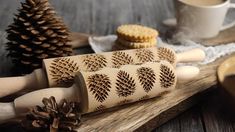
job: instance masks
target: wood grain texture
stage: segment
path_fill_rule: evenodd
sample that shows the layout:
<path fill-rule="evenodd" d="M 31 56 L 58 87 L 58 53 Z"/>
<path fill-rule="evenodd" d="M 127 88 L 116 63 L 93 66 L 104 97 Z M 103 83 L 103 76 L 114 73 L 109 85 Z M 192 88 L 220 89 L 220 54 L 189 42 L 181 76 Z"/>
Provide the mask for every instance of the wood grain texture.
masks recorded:
<path fill-rule="evenodd" d="M 51 0 L 52 4 L 58 12 L 64 19 L 71 31 L 87 33 L 93 34 L 104 35 L 115 32 L 116 27 L 121 24 L 128 23 L 137 23 L 142 24 L 159 29 L 161 33 L 164 33 L 166 29 L 161 23 L 162 20 L 172 17 L 174 10 L 172 0 Z M 129 107 L 125 106 L 117 110 L 111 111 L 111 110 L 104 114 L 95 115 L 94 117 L 92 115 L 87 115 L 84 120 L 86 122 L 83 126 L 83 130 L 91 130 L 92 128 L 97 127 L 99 122 L 104 122 L 108 124 L 106 127 L 110 126 L 114 128 L 116 124 L 122 120 L 125 121 L 119 125 L 124 124 L 123 129 L 126 127 L 125 122 L 132 121 L 134 125 L 130 127 L 132 130 L 137 128 L 148 122 L 151 129 L 158 126 L 166 121 L 167 115 L 171 115 L 171 118 L 175 116 L 174 112 L 180 113 L 185 110 L 185 107 L 180 109 L 176 107 L 167 113 L 163 113 L 162 110 L 169 108 L 165 105 L 169 103 L 164 102 L 166 104 L 157 104 L 156 106 L 150 106 L 154 102 L 158 102 L 158 98 L 150 100 L 145 103 L 142 102 L 134 104 Z M 221 130 L 221 128 L 229 128 L 229 130 L 235 130 L 234 121 L 228 120 L 221 117 L 224 115 L 213 110 L 217 108 L 209 102 L 207 103 L 203 102 L 193 108 L 192 109 L 159 127 L 156 131 L 159 132 L 190 131 L 205 131 L 212 132 Z M 13 14 L 19 6 L 19 2 L 24 0 L 0 0 L 0 29 L 1 33 L 0 46 L 0 77 L 16 75 L 12 68 L 13 66 L 9 58 L 6 57 L 5 44 L 5 36 L 4 31 L 13 20 Z M 94 52 L 88 47 L 76 49 L 76 54 L 81 54 Z M 216 66 L 213 66 L 213 71 L 207 75 L 215 85 L 215 72 Z M 198 80 L 194 83 L 198 83 L 204 86 L 213 85 L 209 82 L 205 82 Z M 108 125 L 110 120 L 106 121 L 103 117 L 107 115 L 109 119 L 113 118 L 117 119 L 112 122 L 112 125 Z M 194 104 L 184 102 L 183 104 L 182 98 L 177 98 L 182 102 L 180 106 L 190 106 Z M 156 115 L 157 111 L 165 120 L 155 119 L 153 115 Z M 92 118 L 92 122 L 96 122 L 95 126 L 89 126 L 88 118 Z M 144 106 L 151 109 L 151 111 L 141 111 L 143 113 L 139 113 Z M 191 98 L 191 102 L 200 99 L 201 96 L 196 96 Z M 190 88 L 182 93 L 191 92 L 191 86 L 188 82 L 186 86 Z M 128 111 L 126 115 L 122 114 L 122 118 L 118 118 L 119 114 L 124 111 Z M 146 130 L 148 126 L 143 126 L 141 130 Z M 4 131 L 10 131 L 9 127 L 5 127 Z M 130 115 L 137 116 L 130 120 Z M 164 106 L 164 108 L 160 110 L 158 106 Z M 145 117 L 138 118 L 144 115 L 148 112 Z M 171 93 L 169 96 L 172 98 L 174 97 Z M 211 98 L 206 96 L 206 100 Z M 142 122 L 140 121 L 146 119 L 148 120 Z M 173 103 L 171 104 L 175 105 L 178 103 Z M 203 108 L 206 104 L 207 108 Z M 200 90 L 204 90 L 202 87 Z M 209 65 L 207 68 L 210 69 Z M 189 105 L 184 105 L 185 103 Z"/>
<path fill-rule="evenodd" d="M 227 93 L 221 89 L 216 89 L 218 90 L 213 91 L 213 95 L 212 93 L 207 100 L 205 98 L 204 100 L 205 104 L 204 102 L 201 106 L 202 113 L 202 117 L 203 121 L 208 125 L 205 125 L 205 130 L 209 132 L 222 132 L 220 131 L 227 132 L 234 132 L 235 128 L 235 118 L 234 107 L 232 107 L 230 106 L 235 106 L 233 101 L 233 104 L 231 104 L 231 99 Z"/>

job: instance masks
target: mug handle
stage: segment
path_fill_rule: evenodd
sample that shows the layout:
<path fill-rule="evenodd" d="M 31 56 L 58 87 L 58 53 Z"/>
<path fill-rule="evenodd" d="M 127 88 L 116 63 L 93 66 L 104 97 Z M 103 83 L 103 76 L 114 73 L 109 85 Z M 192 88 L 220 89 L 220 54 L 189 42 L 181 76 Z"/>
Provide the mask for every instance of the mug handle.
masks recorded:
<path fill-rule="evenodd" d="M 235 21 L 233 22 L 232 22 L 223 26 L 222 27 L 220 30 L 221 31 L 228 29 L 234 26 L 235 26 Z M 235 3 L 230 3 L 229 8 L 235 8 Z"/>

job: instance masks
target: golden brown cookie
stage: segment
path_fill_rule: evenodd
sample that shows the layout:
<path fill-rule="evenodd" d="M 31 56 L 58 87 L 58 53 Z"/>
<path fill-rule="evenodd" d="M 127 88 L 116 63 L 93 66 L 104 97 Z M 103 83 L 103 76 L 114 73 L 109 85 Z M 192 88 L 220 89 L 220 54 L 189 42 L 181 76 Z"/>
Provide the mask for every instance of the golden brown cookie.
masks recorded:
<path fill-rule="evenodd" d="M 120 50 L 127 50 L 131 48 L 121 45 L 116 39 L 115 43 L 112 48 L 113 51 Z"/>
<path fill-rule="evenodd" d="M 139 25 L 133 25 L 129 24 L 127 25 L 122 25 L 118 27 L 117 32 L 117 36 L 124 39 L 128 41 L 135 42 L 147 42 L 152 39 L 156 38 L 158 36 L 158 32 L 154 29 L 147 27 Z"/>
<path fill-rule="evenodd" d="M 157 43 L 157 42 L 156 38 L 152 39 L 151 39 L 147 42 L 133 42 L 127 41 L 121 38 L 118 38 L 117 40 L 118 44 L 122 45 L 122 46 L 134 49 L 141 48 L 147 48 L 155 46 Z"/>

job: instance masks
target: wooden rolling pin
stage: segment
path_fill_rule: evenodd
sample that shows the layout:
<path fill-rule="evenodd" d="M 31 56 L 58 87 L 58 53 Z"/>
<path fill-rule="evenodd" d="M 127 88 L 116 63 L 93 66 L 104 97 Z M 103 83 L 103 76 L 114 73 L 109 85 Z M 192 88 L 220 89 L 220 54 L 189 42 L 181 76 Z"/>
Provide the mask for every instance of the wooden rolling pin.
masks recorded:
<path fill-rule="evenodd" d="M 162 60 L 166 60 L 175 66 L 179 62 L 190 62 L 201 61 L 205 59 L 205 54 L 203 50 L 199 49 L 195 49 L 181 53 L 177 54 L 172 50 L 168 48 L 163 48 L 152 47 L 154 48 L 141 49 L 129 50 L 110 52 L 106 52 L 98 54 L 93 54 L 79 55 L 60 58 L 48 59 L 43 60 L 43 69 L 38 69 L 30 74 L 24 76 L 18 77 L 14 77 L 0 78 L 1 89 L 0 92 L 0 98 L 5 96 L 19 91 L 25 89 L 28 91 L 32 91 L 38 89 L 49 87 L 55 87 L 60 86 L 65 87 L 72 86 L 74 78 L 74 73 L 81 70 L 84 71 L 96 71 L 101 69 L 105 67 L 120 67 L 121 65 L 132 64 L 140 64 L 148 62 L 152 62 Z"/>
<path fill-rule="evenodd" d="M 175 69 L 169 62 L 165 61 L 161 61 L 159 62 L 153 62 L 147 63 L 140 65 L 126 65 L 119 68 L 110 68 L 106 67 L 99 71 L 93 72 L 86 72 L 82 71 L 76 73 L 75 83 L 72 87 L 68 88 L 54 88 L 44 89 L 36 91 L 29 93 L 17 98 L 11 103 L 4 103 L 0 104 L 0 119 L 3 121 L 21 114 L 27 112 L 28 108 L 32 107 L 36 105 L 42 105 L 41 98 L 47 97 L 54 96 L 59 103 L 61 99 L 66 99 L 70 101 L 76 101 L 81 103 L 81 107 L 82 113 L 87 113 L 124 104 L 138 101 L 151 98 L 158 96 L 163 92 L 174 90 L 177 80 L 187 79 L 191 79 L 198 75 L 199 71 L 197 67 L 190 66 L 186 66 L 180 67 Z"/>

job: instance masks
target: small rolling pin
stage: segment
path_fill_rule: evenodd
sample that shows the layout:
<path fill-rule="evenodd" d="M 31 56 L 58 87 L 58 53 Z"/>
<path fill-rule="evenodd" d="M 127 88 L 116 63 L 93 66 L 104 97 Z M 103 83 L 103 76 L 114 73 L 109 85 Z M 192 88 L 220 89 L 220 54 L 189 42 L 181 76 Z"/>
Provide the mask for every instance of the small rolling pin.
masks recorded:
<path fill-rule="evenodd" d="M 81 70 L 84 71 L 96 71 L 101 69 L 105 67 L 119 67 L 123 65 L 132 64 L 140 64 L 148 62 L 152 62 L 162 60 L 166 60 L 175 66 L 179 62 L 190 62 L 201 61 L 205 58 L 205 54 L 203 50 L 199 49 L 195 49 L 181 53 L 177 54 L 172 50 L 168 48 L 159 48 L 155 47 L 153 48 L 141 49 L 129 50 L 110 52 L 106 52 L 98 54 L 93 54 L 79 55 L 59 58 L 49 59 L 44 59 L 43 64 L 44 68 L 36 70 L 30 74 L 24 76 L 18 77 L 14 77 L 0 78 L 1 89 L 0 92 L 0 98 L 5 96 L 19 91 L 25 89 L 28 91 L 32 91 L 36 89 L 44 88 L 49 87 L 55 87 L 59 86 L 66 87 L 73 85 L 74 73 Z"/>
<path fill-rule="evenodd" d="M 31 107 L 38 105 L 42 105 L 41 99 L 44 97 L 54 96 L 58 102 L 59 100 L 66 99 L 72 101 L 80 102 L 81 106 L 82 113 L 87 113 L 124 104 L 138 101 L 155 97 L 166 91 L 170 91 L 174 89 L 176 85 L 177 80 L 187 79 L 191 79 L 198 75 L 199 71 L 197 67 L 190 66 L 186 66 L 180 67 L 175 69 L 169 62 L 165 61 L 161 61 L 159 62 L 153 62 L 147 63 L 140 65 L 126 65 L 119 68 L 109 68 L 107 67 L 95 72 L 86 72 L 82 71 L 76 73 L 75 80 L 75 84 L 69 88 L 55 88 L 43 89 L 29 93 L 17 98 L 11 103 L 4 103 L 0 104 L 0 118 L 2 121 L 16 116 L 24 113 Z"/>

